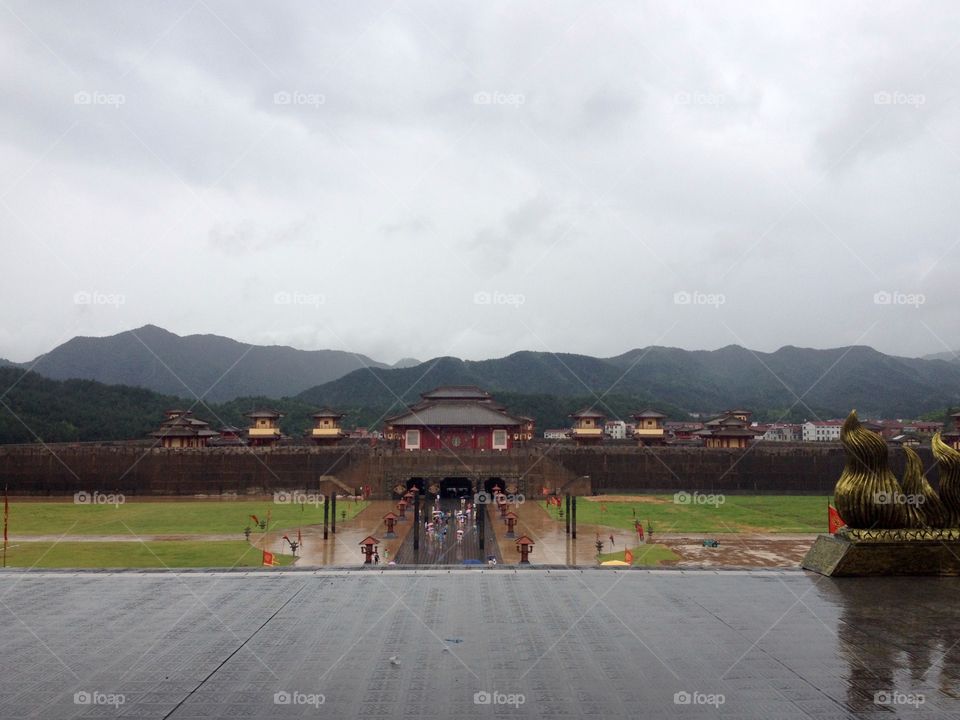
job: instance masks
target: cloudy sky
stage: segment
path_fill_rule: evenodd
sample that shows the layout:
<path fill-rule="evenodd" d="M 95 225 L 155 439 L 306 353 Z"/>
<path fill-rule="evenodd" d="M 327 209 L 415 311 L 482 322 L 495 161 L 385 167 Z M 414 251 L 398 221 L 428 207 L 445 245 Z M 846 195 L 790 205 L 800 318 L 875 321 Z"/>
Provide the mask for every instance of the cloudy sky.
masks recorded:
<path fill-rule="evenodd" d="M 4 272 L 0 292 L 0 357 L 24 361 L 76 335 L 105 335 L 151 323 L 182 333 L 217 333 L 250 342 L 353 350 L 384 361 L 450 355 L 479 359 L 524 349 L 608 355 L 651 344 L 710 349 L 734 343 L 769 351 L 787 344 L 818 347 L 864 344 L 911 357 L 960 347 L 958 227 L 960 8 L 956 3 L 761 4 L 436 2 L 232 3 L 201 0 L 102 3 L 5 1 L 0 12 L 0 231 Z"/>

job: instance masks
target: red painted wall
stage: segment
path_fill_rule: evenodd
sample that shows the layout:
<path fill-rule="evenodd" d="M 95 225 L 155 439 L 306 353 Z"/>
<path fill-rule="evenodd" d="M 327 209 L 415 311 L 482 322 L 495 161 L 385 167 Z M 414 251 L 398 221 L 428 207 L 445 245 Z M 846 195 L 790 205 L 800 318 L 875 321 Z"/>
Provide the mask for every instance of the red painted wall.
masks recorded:
<path fill-rule="evenodd" d="M 454 450 L 461 449 L 467 450 L 482 449 L 489 450 L 493 448 L 493 432 L 495 428 L 483 427 L 457 428 L 458 429 L 446 428 L 439 429 L 426 427 L 414 428 L 407 427 L 401 433 L 400 447 L 406 450 L 406 429 L 420 429 L 420 450 L 437 450 L 447 448 Z M 519 433 L 519 429 L 507 428 L 507 450 L 515 446 L 514 434 Z"/>

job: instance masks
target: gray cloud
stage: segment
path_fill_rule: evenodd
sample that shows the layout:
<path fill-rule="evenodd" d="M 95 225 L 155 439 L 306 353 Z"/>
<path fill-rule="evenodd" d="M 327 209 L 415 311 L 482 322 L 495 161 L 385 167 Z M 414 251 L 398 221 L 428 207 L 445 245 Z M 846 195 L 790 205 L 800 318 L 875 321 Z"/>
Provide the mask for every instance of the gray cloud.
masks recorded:
<path fill-rule="evenodd" d="M 76 334 L 105 334 L 152 322 L 180 333 L 215 332 L 245 340 L 355 350 L 383 360 L 449 354 L 480 358 L 526 349 L 612 354 L 651 343 L 697 348 L 741 342 L 765 351 L 786 344 L 825 347 L 859 342 L 908 356 L 960 346 L 955 314 L 960 248 L 953 215 L 960 152 L 955 81 L 960 55 L 954 32 L 960 10 L 952 3 L 856 5 L 793 3 L 770 13 L 751 3 L 693 7 L 577 3 L 489 5 L 353 3 L 259 7 L 184 2 L 60 6 L 55 13 L 33 2 L 12 2 L 0 19 L 0 239 L 8 269 L 0 294 L 0 356 L 25 360 Z M 913 308 L 877 305 L 876 291 L 924 293 L 928 302 Z M 322 307 L 289 307 L 270 301 L 276 292 L 323 294 Z M 676 304 L 677 291 L 724 294 L 720 309 Z M 76 304 L 78 291 L 125 296 L 123 305 Z M 525 298 L 522 304 L 477 303 L 478 292 Z"/>

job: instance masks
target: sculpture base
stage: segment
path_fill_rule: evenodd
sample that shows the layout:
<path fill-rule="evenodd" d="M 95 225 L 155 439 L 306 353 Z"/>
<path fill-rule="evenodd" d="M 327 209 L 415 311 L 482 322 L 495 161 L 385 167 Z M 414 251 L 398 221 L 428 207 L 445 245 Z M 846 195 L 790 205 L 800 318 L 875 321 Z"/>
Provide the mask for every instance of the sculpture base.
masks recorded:
<path fill-rule="evenodd" d="M 845 529 L 836 535 L 819 535 L 800 565 L 805 569 L 833 577 L 903 576 L 960 576 L 960 540 L 955 531 L 854 531 Z M 909 537 L 894 540 L 885 534 L 891 532 L 910 533 Z"/>

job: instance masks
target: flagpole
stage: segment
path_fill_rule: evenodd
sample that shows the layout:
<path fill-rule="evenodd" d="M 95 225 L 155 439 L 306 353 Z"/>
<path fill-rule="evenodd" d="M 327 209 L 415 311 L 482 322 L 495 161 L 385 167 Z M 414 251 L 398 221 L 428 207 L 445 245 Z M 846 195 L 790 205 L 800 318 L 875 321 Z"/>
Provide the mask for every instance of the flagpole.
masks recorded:
<path fill-rule="evenodd" d="M 3 567 L 6 568 L 7 564 L 8 525 L 9 512 L 8 493 L 8 485 L 5 485 L 4 494 L 4 507 L 3 530 Z"/>

